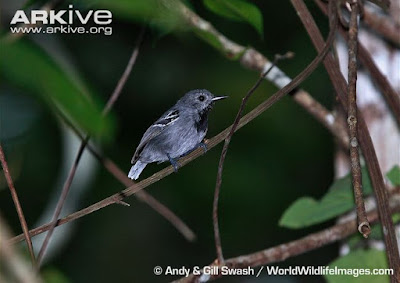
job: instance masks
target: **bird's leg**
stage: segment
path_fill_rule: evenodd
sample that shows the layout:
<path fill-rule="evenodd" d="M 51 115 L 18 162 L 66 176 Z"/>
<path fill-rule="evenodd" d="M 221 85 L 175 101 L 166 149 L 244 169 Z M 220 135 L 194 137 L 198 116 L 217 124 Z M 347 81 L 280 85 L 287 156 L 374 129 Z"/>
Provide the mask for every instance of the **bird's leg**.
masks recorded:
<path fill-rule="evenodd" d="M 168 154 L 166 154 L 170 162 L 173 167 L 175 172 L 178 172 L 179 165 L 177 161 L 174 159 Z"/>
<path fill-rule="evenodd" d="M 189 154 L 195 150 L 200 147 L 203 149 L 203 154 L 205 154 L 206 153 L 208 149 L 206 144 L 203 142 L 201 142 L 192 149 L 181 155 L 180 157 L 183 157 Z"/>
<path fill-rule="evenodd" d="M 205 154 L 206 153 L 208 149 L 207 145 L 203 142 L 200 142 L 196 148 L 201 147 L 203 150 L 203 154 Z"/>

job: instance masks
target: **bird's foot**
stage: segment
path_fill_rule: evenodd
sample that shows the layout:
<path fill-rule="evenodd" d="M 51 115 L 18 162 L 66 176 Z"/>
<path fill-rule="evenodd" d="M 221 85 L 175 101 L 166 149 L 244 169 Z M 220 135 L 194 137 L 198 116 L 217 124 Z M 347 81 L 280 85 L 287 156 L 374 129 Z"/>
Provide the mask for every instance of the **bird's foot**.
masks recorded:
<path fill-rule="evenodd" d="M 206 153 L 208 149 L 207 145 L 203 142 L 200 142 L 196 148 L 201 147 L 203 150 L 203 154 L 205 154 Z"/>
<path fill-rule="evenodd" d="M 175 172 L 178 172 L 179 166 L 178 162 L 168 154 L 167 155 L 167 156 L 170 162 L 173 167 Z"/>
<path fill-rule="evenodd" d="M 205 154 L 206 153 L 208 149 L 206 144 L 204 142 L 200 142 L 199 144 L 192 149 L 185 153 L 180 156 L 181 157 L 187 156 L 189 154 L 194 151 L 198 148 L 201 147 L 203 150 L 203 154 Z"/>

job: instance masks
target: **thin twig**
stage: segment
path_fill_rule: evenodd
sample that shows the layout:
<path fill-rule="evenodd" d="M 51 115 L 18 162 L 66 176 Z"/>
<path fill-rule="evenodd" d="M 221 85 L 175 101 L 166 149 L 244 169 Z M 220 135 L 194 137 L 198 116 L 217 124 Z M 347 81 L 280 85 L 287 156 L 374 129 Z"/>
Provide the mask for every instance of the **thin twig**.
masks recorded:
<path fill-rule="evenodd" d="M 366 239 L 371 232 L 371 229 L 366 214 L 362 188 L 362 176 L 360 163 L 357 128 L 357 107 L 356 94 L 357 72 L 358 28 L 359 6 L 357 1 L 355 1 L 349 5 L 351 5 L 351 13 L 349 25 L 348 64 L 348 110 L 347 121 L 349 129 L 350 143 L 350 157 L 352 180 L 357 213 L 358 227 L 359 231 Z"/>
<path fill-rule="evenodd" d="M 39 266 L 42 261 L 50 240 L 55 228 L 57 225 L 57 221 L 61 212 L 66 199 L 78 166 L 82 155 L 87 144 L 90 138 L 88 134 L 82 142 L 79 149 L 64 185 L 59 199 L 55 210 L 53 215 L 51 228 L 47 234 L 38 255 L 37 259 Z M 129 61 L 121 78 L 118 82 L 116 87 L 109 99 L 103 111 L 103 115 L 106 115 L 113 105 L 117 99 L 119 95 L 129 76 L 131 70 L 137 58 L 139 48 L 142 42 L 144 34 L 145 28 L 142 28 L 132 53 Z M 114 202 L 118 203 L 119 199 Z"/>
<path fill-rule="evenodd" d="M 377 201 L 378 209 L 383 231 L 389 265 L 394 270 L 394 274 L 391 278 L 392 282 L 400 282 L 400 263 L 398 246 L 392 220 L 388 210 L 388 197 L 382 174 L 373 144 L 365 121 L 361 113 L 358 113 L 358 132 L 360 145 L 371 180 Z M 337 94 L 338 99 L 345 111 L 348 111 L 347 98 L 347 84 L 340 70 L 339 66 L 331 54 L 324 59 L 324 64 Z M 308 15 L 310 13 L 306 7 L 304 11 L 298 13 L 306 29 L 309 34 L 310 38 L 317 50 L 321 50 L 323 43 L 323 38 L 313 18 Z M 320 1 L 316 1 L 318 5 L 322 6 L 324 4 Z"/>
<path fill-rule="evenodd" d="M 69 191 L 71 185 L 77 169 L 80 159 L 83 153 L 85 147 L 88 141 L 87 137 L 81 144 L 78 151 L 77 155 L 71 168 L 70 169 L 68 176 L 64 184 L 61 194 L 57 203 L 55 211 L 54 211 L 49 231 L 46 235 L 45 239 L 42 245 L 37 258 L 38 265 L 40 266 L 52 235 L 57 224 L 57 220 L 61 212 Z"/>
<path fill-rule="evenodd" d="M 107 115 L 108 113 L 111 109 L 118 98 L 122 90 L 125 85 L 127 80 L 136 61 L 139 52 L 139 48 L 143 41 L 143 39 L 145 32 L 145 28 L 144 26 L 141 30 L 136 42 L 135 46 L 124 72 L 117 84 L 117 85 L 112 94 L 108 100 L 104 109 L 103 110 L 103 115 Z"/>
<path fill-rule="evenodd" d="M 301 82 L 313 72 L 320 62 L 326 55 L 334 38 L 335 29 L 331 29 L 325 45 L 323 49 L 307 67 L 287 85 L 266 100 L 240 119 L 236 131 L 238 130 L 257 117 L 288 93 L 298 86 Z M 131 186 L 120 192 L 110 196 L 81 210 L 75 212 L 57 221 L 57 226 L 64 224 L 82 217 L 112 204 L 117 200 L 121 200 L 134 194 L 166 177 L 174 172 L 173 166 L 168 166 L 149 177 Z M 224 140 L 228 135 L 232 126 L 230 126 L 209 140 L 208 139 L 207 145 L 208 149 L 211 149 Z M 180 168 L 199 157 L 204 155 L 202 149 L 196 149 L 195 151 L 179 160 Z M 48 230 L 52 223 L 47 223 L 30 231 L 31 236 L 38 235 Z M 24 240 L 20 235 L 10 239 L 10 243 L 15 243 Z M 336 25 L 337 20 L 334 15 L 330 20 L 330 26 Z"/>
<path fill-rule="evenodd" d="M 29 229 L 26 220 L 24 216 L 23 210 L 19 200 L 17 192 L 14 186 L 13 182 L 3 150 L 1 143 L 0 146 L 0 161 L 2 165 L 4 174 L 9 188 L 11 193 L 12 198 L 18 215 L 21 227 L 22 228 L 24 237 L 27 244 L 33 267 L 36 268 L 37 265 L 31 239 L 29 233 Z"/>
<path fill-rule="evenodd" d="M 225 140 L 223 148 L 221 154 L 218 167 L 216 182 L 214 197 L 213 206 L 213 223 L 215 242 L 218 264 L 223 266 L 224 262 L 219 229 L 218 218 L 218 205 L 220 190 L 222 182 L 222 175 L 223 167 L 228 149 L 231 139 L 234 133 L 243 114 L 244 109 L 249 98 L 255 91 L 259 86 L 264 79 L 275 66 L 278 61 L 284 59 L 293 57 L 293 52 L 289 52 L 284 55 L 276 55 L 275 59 L 271 65 L 260 77 L 248 92 L 243 99 L 229 133 Z"/>
<path fill-rule="evenodd" d="M 226 260 L 225 263 L 228 268 L 245 268 L 261 266 L 276 263 L 333 243 L 344 239 L 357 232 L 357 222 L 354 218 L 315 233 L 310 234 L 302 238 L 249 254 L 240 256 Z M 221 273 L 209 275 L 201 273 L 193 274 L 175 281 L 173 282 L 186 283 L 194 283 L 211 281 L 221 277 Z M 371 223 L 378 222 L 378 214 L 376 209 L 367 213 Z M 393 201 L 390 206 L 390 210 L 392 214 L 396 213 L 400 211 L 400 203 L 397 201 Z M 215 263 L 214 263 L 209 266 L 215 266 Z"/>

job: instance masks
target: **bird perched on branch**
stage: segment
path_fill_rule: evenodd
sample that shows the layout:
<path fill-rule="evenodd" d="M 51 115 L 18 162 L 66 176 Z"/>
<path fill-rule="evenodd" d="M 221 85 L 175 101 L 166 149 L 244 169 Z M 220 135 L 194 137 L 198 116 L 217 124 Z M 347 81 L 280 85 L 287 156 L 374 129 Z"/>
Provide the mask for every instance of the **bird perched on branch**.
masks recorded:
<path fill-rule="evenodd" d="M 206 134 L 208 127 L 208 115 L 215 102 L 222 99 L 227 98 L 227 96 L 215 96 L 207 90 L 201 89 L 190 91 L 177 101 L 177 103 L 167 111 L 155 122 L 146 130 L 131 160 L 132 166 L 129 172 L 128 177 L 136 180 L 139 176 L 147 164 L 155 162 L 161 163 L 168 160 L 173 166 L 176 173 L 178 166 L 177 159 L 189 153 L 199 147 L 202 147 L 206 152 L 206 145 L 202 142 Z"/>

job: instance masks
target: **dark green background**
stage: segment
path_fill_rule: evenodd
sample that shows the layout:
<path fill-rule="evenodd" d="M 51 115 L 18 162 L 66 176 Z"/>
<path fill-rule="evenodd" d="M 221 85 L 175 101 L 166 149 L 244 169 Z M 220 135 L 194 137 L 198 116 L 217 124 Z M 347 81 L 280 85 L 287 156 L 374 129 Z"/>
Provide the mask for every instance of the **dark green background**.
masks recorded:
<path fill-rule="evenodd" d="M 223 249 L 226 258 L 249 253 L 299 238 L 330 224 L 299 230 L 289 230 L 278 226 L 279 217 L 291 203 L 301 196 L 321 197 L 332 182 L 334 144 L 331 136 L 324 128 L 289 97 L 286 97 L 242 129 L 233 137 L 225 164 L 220 202 L 220 225 Z M 113 205 L 76 221 L 73 235 L 57 256 L 45 266 L 43 270 L 57 269 L 71 282 L 164 282 L 173 278 L 155 277 L 152 270 L 155 265 L 179 267 L 209 264 L 216 258 L 212 225 L 212 205 L 218 161 L 222 146 L 220 145 L 180 170 L 146 189 L 150 193 L 179 215 L 199 236 L 196 242 L 188 243 L 164 218 L 133 197 L 129 197 L 130 208 Z M 229 99 L 218 104 L 211 113 L 208 138 L 232 124 L 242 98 L 258 78 L 258 73 L 244 69 L 237 61 L 229 60 L 189 32 L 170 35 L 157 39 L 157 33 L 148 30 L 134 69 L 113 110 L 116 123 L 116 133 L 110 142 L 102 145 L 103 152 L 128 173 L 132 153 L 146 128 L 187 91 L 196 88 L 205 88 L 218 95 L 230 95 Z M 62 141 L 60 125 L 50 109 L 37 97 L 2 80 L 0 96 L 11 95 L 18 98 L 21 103 L 10 110 L 11 104 L 0 103 L 0 126 L 21 129 L 15 137 L 1 140 L 13 169 L 15 182 L 28 223 L 32 225 L 38 218 L 47 202 L 63 161 L 61 157 Z M 317 55 L 289 1 L 254 1 L 264 15 L 264 39 L 262 40 L 251 26 L 226 20 L 206 10 L 200 1 L 191 1 L 195 11 L 229 38 L 245 46 L 252 46 L 271 59 L 274 54 L 293 51 L 296 55 L 293 59 L 280 63 L 279 67 L 293 78 Z M 140 30 L 140 24 L 113 16 L 113 36 L 95 35 L 53 35 L 27 37 L 40 41 L 50 40 L 62 49 L 61 55 L 79 70 L 79 75 L 106 101 L 121 76 Z M 105 170 L 99 167 L 91 186 L 79 207 L 83 208 L 125 188 Z M 334 100 L 332 87 L 323 68 L 319 67 L 301 86 L 308 91 L 321 103 L 330 108 Z M 331 245 L 286 261 L 280 266 L 299 265 L 325 265 L 337 257 L 337 246 Z M 0 211 L 17 235 L 21 232 L 18 219 L 8 190 L 3 181 L 0 193 Z M 277 90 L 266 80 L 256 91 L 245 108 L 249 111 Z M 247 282 L 320 282 L 322 277 L 265 277 L 257 279 L 249 277 Z M 7 30 L 11 15 L 6 12 L 21 7 L 12 1 L 3 1 L 2 27 Z M 306 1 L 325 35 L 327 31 L 327 20 L 310 1 Z M 148 165 L 141 177 L 146 177 L 167 165 Z M 245 278 L 226 278 L 219 282 L 244 282 Z"/>

